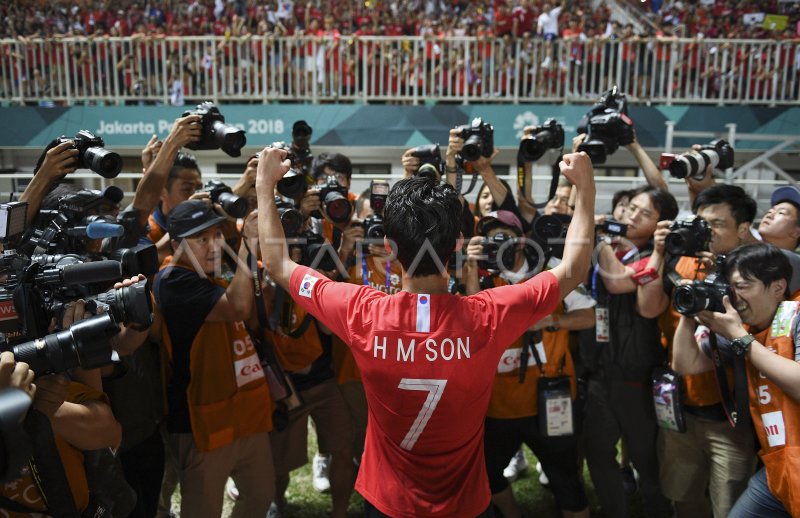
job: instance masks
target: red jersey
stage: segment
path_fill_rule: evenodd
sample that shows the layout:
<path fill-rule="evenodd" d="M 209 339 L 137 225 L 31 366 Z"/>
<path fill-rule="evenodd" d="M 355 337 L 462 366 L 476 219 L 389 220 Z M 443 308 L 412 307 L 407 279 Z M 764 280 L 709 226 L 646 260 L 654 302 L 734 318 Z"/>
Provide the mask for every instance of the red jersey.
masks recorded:
<path fill-rule="evenodd" d="M 350 346 L 360 370 L 369 407 L 367 435 L 356 489 L 382 513 L 399 518 L 446 516 L 476 516 L 487 508 L 491 498 L 483 453 L 484 422 L 497 364 L 505 349 L 537 321 L 554 311 L 560 299 L 557 278 L 545 271 L 527 282 L 483 291 L 468 297 L 439 294 L 430 295 L 402 292 L 391 296 L 369 287 L 331 281 L 310 268 L 298 267 L 291 276 L 290 293 L 295 300 Z"/>

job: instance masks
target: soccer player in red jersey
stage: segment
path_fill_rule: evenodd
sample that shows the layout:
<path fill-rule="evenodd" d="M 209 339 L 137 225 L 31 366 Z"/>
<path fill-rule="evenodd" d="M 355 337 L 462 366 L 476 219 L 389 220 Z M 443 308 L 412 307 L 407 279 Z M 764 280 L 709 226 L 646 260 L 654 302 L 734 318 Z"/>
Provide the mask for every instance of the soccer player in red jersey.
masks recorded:
<path fill-rule="evenodd" d="M 537 321 L 553 312 L 559 301 L 576 288 L 589 266 L 593 241 L 595 188 L 591 163 L 586 153 L 567 154 L 559 165 L 562 172 L 577 188 L 576 206 L 566 239 L 563 263 L 523 283 L 486 290 L 466 298 L 448 293 L 447 260 L 463 238 L 460 234 L 462 209 L 457 192 L 451 186 L 418 176 L 397 182 L 389 194 L 384 213 L 386 245 L 393 244 L 402 267 L 402 291 L 392 296 L 365 286 L 331 281 L 315 271 L 291 261 L 274 199 L 275 185 L 291 167 L 282 149 L 264 148 L 259 162 L 256 185 L 259 208 L 259 235 L 263 257 L 271 275 L 297 302 L 350 346 L 362 375 L 369 411 L 366 444 L 355 488 L 365 497 L 366 516 L 384 517 L 492 516 L 489 487 L 483 455 L 484 419 L 490 398 L 495 368 L 504 350 Z"/>

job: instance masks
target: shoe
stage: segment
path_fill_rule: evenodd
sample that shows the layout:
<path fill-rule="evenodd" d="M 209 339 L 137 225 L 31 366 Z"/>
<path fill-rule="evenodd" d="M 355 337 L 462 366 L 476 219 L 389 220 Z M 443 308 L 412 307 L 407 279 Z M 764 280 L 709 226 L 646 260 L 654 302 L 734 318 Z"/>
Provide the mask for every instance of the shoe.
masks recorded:
<path fill-rule="evenodd" d="M 624 489 L 626 495 L 628 496 L 632 495 L 637 492 L 638 488 L 638 484 L 633 468 L 630 466 L 625 466 L 620 468 L 621 476 Z"/>
<path fill-rule="evenodd" d="M 508 465 L 504 470 L 503 475 L 509 482 L 513 482 L 528 470 L 529 464 L 521 448 L 519 449 L 511 459 Z"/>
<path fill-rule="evenodd" d="M 268 508 L 267 518 L 284 518 L 285 514 L 283 508 L 273 501 L 270 505 L 269 510 Z"/>
<path fill-rule="evenodd" d="M 228 478 L 226 485 L 226 492 L 229 498 L 234 501 L 238 500 L 239 495 L 239 491 L 234 482 L 231 478 Z"/>
<path fill-rule="evenodd" d="M 329 478 L 330 462 L 330 455 L 325 455 L 315 454 L 313 461 L 313 474 L 312 483 L 313 487 L 316 491 L 321 493 L 330 491 L 330 482 Z"/>
<path fill-rule="evenodd" d="M 549 490 L 549 480 L 547 476 L 543 470 L 540 462 L 537 462 L 536 469 L 539 474 L 538 480 L 539 480 L 541 486 Z"/>

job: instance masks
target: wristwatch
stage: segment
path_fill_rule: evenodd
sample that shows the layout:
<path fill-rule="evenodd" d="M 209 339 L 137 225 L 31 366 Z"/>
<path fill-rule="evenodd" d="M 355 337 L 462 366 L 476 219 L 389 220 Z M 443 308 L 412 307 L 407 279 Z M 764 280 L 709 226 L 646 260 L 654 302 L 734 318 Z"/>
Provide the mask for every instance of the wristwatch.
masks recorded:
<path fill-rule="evenodd" d="M 747 334 L 742 337 L 731 340 L 730 345 L 733 351 L 737 356 L 741 357 L 747 354 L 753 341 L 755 341 L 755 337 L 751 334 Z"/>

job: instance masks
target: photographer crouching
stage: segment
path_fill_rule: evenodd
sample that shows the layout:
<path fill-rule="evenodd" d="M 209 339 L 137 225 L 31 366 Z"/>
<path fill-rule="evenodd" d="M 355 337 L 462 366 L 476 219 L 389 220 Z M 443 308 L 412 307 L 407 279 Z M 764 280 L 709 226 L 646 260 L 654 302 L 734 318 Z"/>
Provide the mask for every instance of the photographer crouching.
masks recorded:
<path fill-rule="evenodd" d="M 163 339 L 169 362 L 166 383 L 167 405 L 167 424 L 172 448 L 178 458 L 181 490 L 181 514 L 185 516 L 216 516 L 222 513 L 223 492 L 229 475 L 235 480 L 239 493 L 233 516 L 265 516 L 274 492 L 274 474 L 268 433 L 272 427 L 269 392 L 260 362 L 244 323 L 252 314 L 254 294 L 248 259 L 247 238 L 256 235 L 255 212 L 245 219 L 235 270 L 228 282 L 221 270 L 224 250 L 221 224 L 226 220 L 204 201 L 190 200 L 180 204 L 171 211 L 168 220 L 168 229 L 175 255 L 164 264 L 155 281 L 154 294 L 165 323 Z"/>
<path fill-rule="evenodd" d="M 566 516 L 589 516 L 589 509 L 577 461 L 577 424 L 573 421 L 572 403 L 576 395 L 576 378 L 569 346 L 569 331 L 592 327 L 594 320 L 594 301 L 580 288 L 567 295 L 552 314 L 544 318 L 507 348 L 497 366 L 485 425 L 484 450 L 493 503 L 509 518 L 522 516 L 510 485 L 504 476 L 504 469 L 523 443 L 527 444 L 539 460 L 548 477 L 558 505 Z M 473 295 L 484 289 L 525 282 L 539 270 L 536 260 L 525 253 L 525 243 L 519 218 L 511 212 L 500 210 L 483 217 L 478 223 L 475 236 L 468 243 L 465 276 L 467 295 Z M 556 401 L 564 411 L 554 412 L 552 406 Z M 561 261 L 556 258 L 551 258 L 550 267 Z"/>
<path fill-rule="evenodd" d="M 726 287 L 714 311 L 701 311 L 692 318 L 686 315 L 681 317 L 674 339 L 673 364 L 675 370 L 684 375 L 701 373 L 714 368 L 714 364 L 704 351 L 712 347 L 729 356 L 744 357 L 747 368 L 750 413 L 761 448 L 759 455 L 764 464 L 750 480 L 747 488 L 731 511 L 729 517 L 740 518 L 754 516 L 797 516 L 800 512 L 800 489 L 794 476 L 800 468 L 797 453 L 800 442 L 800 366 L 797 362 L 800 355 L 800 303 L 787 301 L 789 297 L 788 288 L 792 270 L 789 261 L 781 251 L 772 245 L 751 244 L 738 247 L 727 256 L 724 264 Z M 697 327 L 698 323 L 708 327 L 712 333 Z"/>

